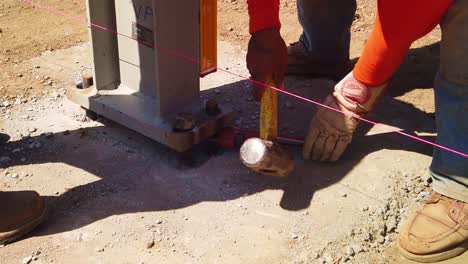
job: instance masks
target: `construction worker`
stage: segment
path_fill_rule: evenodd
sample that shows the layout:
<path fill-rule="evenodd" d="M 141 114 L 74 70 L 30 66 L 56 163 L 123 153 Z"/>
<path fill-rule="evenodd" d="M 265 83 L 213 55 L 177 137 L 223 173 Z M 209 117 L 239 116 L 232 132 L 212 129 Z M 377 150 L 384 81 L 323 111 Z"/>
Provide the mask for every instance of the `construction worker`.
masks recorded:
<path fill-rule="evenodd" d="M 390 1 L 378 0 L 378 13 L 374 28 L 366 44 L 362 55 L 353 70 L 336 85 L 334 93 L 326 98 L 324 104 L 343 111 L 346 115 L 323 108 L 319 109 L 312 119 L 303 149 L 303 158 L 324 161 L 337 161 L 350 142 L 359 121 L 351 116 L 362 116 L 372 110 L 383 94 L 391 77 L 400 65 L 412 43 L 429 32 L 440 22 L 442 31 L 440 69 L 435 80 L 436 123 L 438 131 L 437 143 L 468 154 L 468 123 L 464 115 L 468 109 L 468 37 L 468 0 L 446 0 L 432 1 L 429 5 L 423 0 L 396 0 Z M 464 253 L 468 247 L 468 159 L 464 157 L 436 147 L 430 169 L 433 182 L 433 192 L 417 212 L 410 216 L 399 233 L 398 244 L 401 253 L 406 257 L 419 262 L 432 262 L 445 260 Z M 253 78 L 262 83 L 271 75 L 277 83 L 281 83 L 290 64 L 297 66 L 297 53 L 291 52 L 297 48 L 291 46 L 287 52 L 279 32 L 280 24 L 278 16 L 279 9 L 278 0 L 249 0 L 250 30 L 252 35 L 247 56 L 248 68 Z M 304 7 L 306 3 L 318 7 L 326 6 L 336 1 L 298 0 L 298 12 L 304 31 L 300 42 L 304 48 L 301 55 L 304 62 L 315 61 L 315 56 L 308 57 L 309 52 L 316 46 L 305 46 L 310 39 L 327 41 L 331 38 L 315 34 L 328 34 L 326 25 L 333 24 L 325 22 L 309 32 L 310 24 L 303 18 L 317 15 L 322 19 L 324 14 L 331 20 L 341 20 L 327 12 L 331 9 L 313 11 L 313 15 L 303 13 L 310 10 Z M 262 88 L 256 86 L 254 91 L 257 96 L 261 95 Z M 330 43 L 330 47 L 336 47 L 340 45 Z M 326 46 L 323 42 L 316 47 Z M 313 72 L 316 66 L 310 66 Z M 310 67 L 305 62 L 303 67 Z M 315 17 L 311 21 L 318 22 Z"/>

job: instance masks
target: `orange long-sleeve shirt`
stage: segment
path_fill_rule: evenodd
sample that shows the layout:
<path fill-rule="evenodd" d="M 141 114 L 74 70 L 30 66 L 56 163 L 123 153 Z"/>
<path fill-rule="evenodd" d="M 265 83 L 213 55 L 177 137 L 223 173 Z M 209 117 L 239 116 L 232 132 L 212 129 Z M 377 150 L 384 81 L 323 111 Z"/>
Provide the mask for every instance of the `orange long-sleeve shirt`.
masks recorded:
<path fill-rule="evenodd" d="M 353 72 L 356 79 L 369 86 L 377 86 L 388 81 L 401 64 L 406 54 L 412 43 L 432 30 L 438 23 L 452 2 L 452 0 L 378 0 L 378 5 L 377 16 L 374 28 L 366 44 L 362 55 L 355 67 Z M 249 13 L 250 17 L 250 33 L 271 27 L 280 27 L 281 25 L 279 18 L 279 0 L 248 0 Z"/>
<path fill-rule="evenodd" d="M 388 81 L 402 63 L 408 50 L 413 42 L 430 32 L 439 22 L 452 2 L 452 0 L 435 0 L 431 1 L 423 0 L 379 0 L 376 21 L 372 32 L 364 48 L 362 55 L 358 61 L 353 71 L 355 78 L 361 82 L 369 86 L 378 86 Z"/>

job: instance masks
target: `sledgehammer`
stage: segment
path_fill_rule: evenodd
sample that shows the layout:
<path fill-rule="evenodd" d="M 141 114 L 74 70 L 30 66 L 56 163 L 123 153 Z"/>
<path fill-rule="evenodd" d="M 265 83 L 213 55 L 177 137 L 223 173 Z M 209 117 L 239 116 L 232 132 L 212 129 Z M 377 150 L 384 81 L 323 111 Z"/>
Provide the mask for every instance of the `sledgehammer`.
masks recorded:
<path fill-rule="evenodd" d="M 262 94 L 260 105 L 260 132 L 259 134 L 260 138 L 250 138 L 244 142 L 240 149 L 240 157 L 243 163 L 248 167 L 257 172 L 274 176 L 285 177 L 289 175 L 294 170 L 294 163 L 289 153 L 277 143 L 273 141 L 277 140 L 277 94 L 275 90 L 268 88 Z M 266 83 L 271 86 L 274 86 L 274 82 L 270 80 Z"/>

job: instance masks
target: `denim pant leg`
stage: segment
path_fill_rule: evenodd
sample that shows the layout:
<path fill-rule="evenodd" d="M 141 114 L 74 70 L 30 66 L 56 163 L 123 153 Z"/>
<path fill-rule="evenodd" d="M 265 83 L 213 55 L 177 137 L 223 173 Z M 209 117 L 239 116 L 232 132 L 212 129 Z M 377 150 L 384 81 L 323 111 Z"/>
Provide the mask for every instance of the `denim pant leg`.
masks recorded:
<path fill-rule="evenodd" d="M 436 121 L 438 134 L 437 139 L 438 143 L 468 154 L 468 38 L 468 0 L 455 0 L 447 12 L 441 23 L 442 35 L 440 61 L 440 72 L 436 78 L 435 85 Z M 444 150 L 435 148 L 431 169 L 434 190 L 449 197 L 463 201 L 468 203 L 468 158 L 462 157 Z"/>
<path fill-rule="evenodd" d="M 463 85 L 452 83 L 444 79 L 439 73 L 435 82 L 436 118 L 437 130 L 438 134 L 437 139 L 437 143 L 468 154 L 468 85 Z M 466 202 L 468 202 L 468 158 L 466 158 L 439 148 L 435 148 L 433 156 L 433 160 L 430 169 L 433 180 L 433 190 L 452 198 Z"/>
<path fill-rule="evenodd" d="M 354 17 L 356 9 L 356 0 L 297 0 L 297 5 L 299 21 L 303 28 L 303 32 L 300 38 L 300 41 L 309 53 L 310 57 L 327 64 L 340 63 L 349 59 L 350 37 L 350 30 Z"/>

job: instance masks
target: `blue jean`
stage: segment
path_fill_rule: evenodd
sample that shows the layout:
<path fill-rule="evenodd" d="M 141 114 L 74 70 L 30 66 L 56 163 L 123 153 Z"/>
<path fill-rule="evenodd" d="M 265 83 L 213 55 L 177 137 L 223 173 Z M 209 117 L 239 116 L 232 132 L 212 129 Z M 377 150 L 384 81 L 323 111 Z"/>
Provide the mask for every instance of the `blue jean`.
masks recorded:
<path fill-rule="evenodd" d="M 354 17 L 356 9 L 356 0 L 297 0 L 297 6 L 299 21 L 302 25 L 303 31 L 299 41 L 301 42 L 308 52 L 310 57 L 325 64 L 341 63 L 349 59 L 350 37 L 350 30 Z"/>
<path fill-rule="evenodd" d="M 464 153 L 468 153 L 468 47 L 468 1 L 462 0 L 455 0 L 445 16 L 441 23 L 442 34 L 440 63 L 440 71 L 435 80 L 435 94 L 437 135 L 437 143 L 455 149 Z M 433 180 L 433 189 L 437 192 L 468 203 L 468 159 L 444 150 L 436 148 L 434 152 L 433 159 L 430 169 Z"/>

